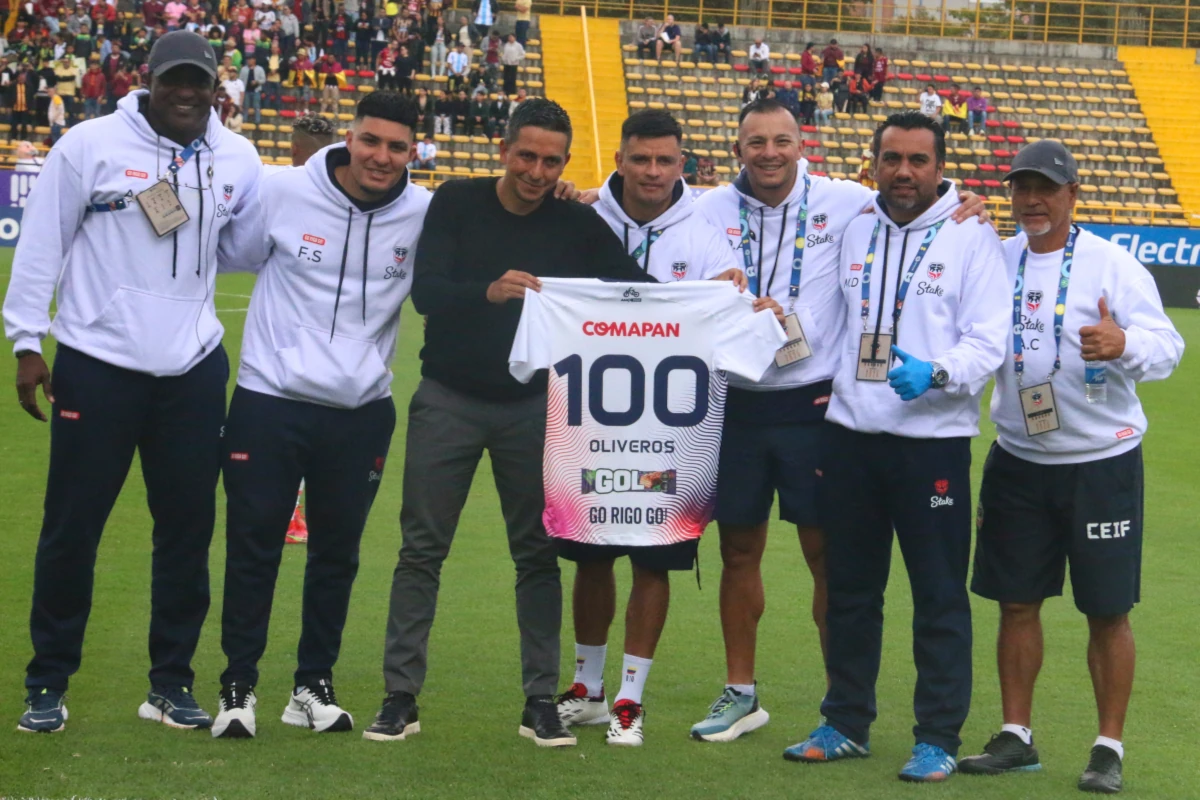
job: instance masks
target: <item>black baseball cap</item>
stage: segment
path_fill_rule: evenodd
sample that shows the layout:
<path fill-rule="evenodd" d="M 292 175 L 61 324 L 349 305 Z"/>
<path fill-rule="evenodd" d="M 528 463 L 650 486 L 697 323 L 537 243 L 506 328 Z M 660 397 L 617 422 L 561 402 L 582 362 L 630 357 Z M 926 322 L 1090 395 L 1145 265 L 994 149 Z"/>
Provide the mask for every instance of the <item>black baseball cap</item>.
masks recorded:
<path fill-rule="evenodd" d="M 149 72 L 154 77 L 158 77 L 169 70 L 179 66 L 192 65 L 200 68 L 215 80 L 217 74 L 216 63 L 213 49 L 207 40 L 198 34 L 184 30 L 177 30 L 165 34 L 153 44 L 148 61 Z"/>
<path fill-rule="evenodd" d="M 1002 179 L 1009 182 L 1014 176 L 1023 173 L 1037 173 L 1060 185 L 1079 182 L 1077 162 L 1071 154 L 1061 142 L 1047 139 L 1030 144 L 1021 149 L 1013 159 L 1010 172 Z"/>

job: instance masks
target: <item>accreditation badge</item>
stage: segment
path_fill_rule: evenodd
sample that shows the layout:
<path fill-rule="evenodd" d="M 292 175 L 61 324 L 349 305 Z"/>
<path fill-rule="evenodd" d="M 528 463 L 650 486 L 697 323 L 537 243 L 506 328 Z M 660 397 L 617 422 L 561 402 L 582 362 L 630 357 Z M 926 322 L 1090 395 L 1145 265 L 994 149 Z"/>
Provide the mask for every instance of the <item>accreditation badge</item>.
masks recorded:
<path fill-rule="evenodd" d="M 891 350 L 893 335 L 881 333 L 877 334 L 868 332 L 863 334 L 860 343 L 856 378 L 861 381 L 878 382 L 886 382 L 891 360 Z"/>
<path fill-rule="evenodd" d="M 797 314 L 792 312 L 785 317 L 785 328 L 788 342 L 777 350 L 775 356 L 775 365 L 781 368 L 811 357 L 812 351 L 803 330 Z"/>
<path fill-rule="evenodd" d="M 158 236 L 162 237 L 176 230 L 189 220 L 189 215 L 182 205 L 173 187 L 165 179 L 157 181 L 153 186 L 135 195 L 141 209 Z"/>
<path fill-rule="evenodd" d="M 1019 389 L 1019 395 L 1027 434 L 1031 437 L 1058 430 L 1060 426 L 1053 387 L 1049 381 L 1038 385 Z"/>

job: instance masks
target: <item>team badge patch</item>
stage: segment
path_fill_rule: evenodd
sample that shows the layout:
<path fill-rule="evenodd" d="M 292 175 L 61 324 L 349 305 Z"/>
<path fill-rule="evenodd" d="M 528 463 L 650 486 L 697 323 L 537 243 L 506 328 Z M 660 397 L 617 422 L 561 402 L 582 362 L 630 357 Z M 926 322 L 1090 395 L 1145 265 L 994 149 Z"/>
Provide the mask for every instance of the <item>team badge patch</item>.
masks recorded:
<path fill-rule="evenodd" d="M 234 184 L 223 184 L 223 196 L 226 201 L 230 201 L 232 197 L 234 190 Z"/>
<path fill-rule="evenodd" d="M 672 274 L 677 279 L 683 279 L 687 273 L 688 265 L 686 261 L 677 261 L 672 263 Z"/>
<path fill-rule="evenodd" d="M 928 267 L 928 274 L 931 280 L 937 280 L 943 275 L 945 267 L 943 263 L 931 263 Z"/>
<path fill-rule="evenodd" d="M 936 493 L 943 496 L 947 494 L 949 487 L 949 482 L 945 479 L 935 480 L 934 487 Z"/>
<path fill-rule="evenodd" d="M 827 215 L 823 213 L 815 215 L 812 219 L 812 223 L 815 230 L 819 232 L 824 230 L 827 226 Z"/>
<path fill-rule="evenodd" d="M 1040 306 L 1043 296 L 1043 292 L 1039 291 L 1029 291 L 1026 296 L 1026 306 L 1030 313 L 1036 312 Z"/>
<path fill-rule="evenodd" d="M 396 246 L 393 249 L 393 257 L 396 264 L 400 264 L 404 262 L 408 255 L 408 248 L 404 247 Z"/>

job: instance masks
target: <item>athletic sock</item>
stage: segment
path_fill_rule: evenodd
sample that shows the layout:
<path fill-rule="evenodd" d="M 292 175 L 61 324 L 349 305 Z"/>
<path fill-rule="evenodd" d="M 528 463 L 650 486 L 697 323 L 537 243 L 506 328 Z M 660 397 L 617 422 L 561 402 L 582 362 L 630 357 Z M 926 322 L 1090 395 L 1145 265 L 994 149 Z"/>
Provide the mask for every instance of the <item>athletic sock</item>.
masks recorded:
<path fill-rule="evenodd" d="M 607 645 L 592 646 L 575 643 L 576 661 L 575 682 L 584 684 L 587 689 L 589 696 L 597 697 L 603 693 L 603 673 L 605 664 Z"/>
<path fill-rule="evenodd" d="M 623 661 L 621 689 L 614 702 L 618 702 L 625 699 L 641 704 L 645 685 L 653 660 L 625 654 Z"/>
<path fill-rule="evenodd" d="M 1032 745 L 1032 733 L 1031 729 L 1020 725 L 1006 723 L 1002 727 L 1002 732 L 1009 732 L 1019 737 L 1025 745 Z"/>
<path fill-rule="evenodd" d="M 1114 739 L 1102 736 L 1098 736 L 1095 742 L 1095 745 L 1101 745 L 1109 748 L 1116 752 L 1123 762 L 1124 750 L 1122 742 Z"/>
<path fill-rule="evenodd" d="M 753 697 L 756 695 L 756 686 L 755 682 L 750 684 L 727 684 L 726 689 L 732 689 L 744 696 Z"/>

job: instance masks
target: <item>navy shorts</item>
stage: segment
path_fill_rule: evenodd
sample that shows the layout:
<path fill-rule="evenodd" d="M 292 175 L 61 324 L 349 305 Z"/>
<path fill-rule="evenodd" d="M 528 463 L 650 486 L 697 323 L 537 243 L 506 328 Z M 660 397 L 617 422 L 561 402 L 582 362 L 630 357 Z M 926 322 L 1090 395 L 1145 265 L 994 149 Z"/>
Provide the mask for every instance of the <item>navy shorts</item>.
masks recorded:
<path fill-rule="evenodd" d="M 620 546 L 592 544 L 556 538 L 559 557 L 580 564 L 612 560 L 627 555 L 634 565 L 649 571 L 687 571 L 692 569 L 697 559 L 699 538 L 694 538 L 667 545 L 637 546 Z"/>
<path fill-rule="evenodd" d="M 817 496 L 825 421 L 797 422 L 763 425 L 727 421 L 724 426 L 720 455 L 715 519 L 721 524 L 751 526 L 768 521 L 776 492 L 779 496 L 779 515 L 782 520 L 804 527 L 818 527 Z"/>
<path fill-rule="evenodd" d="M 1002 603 L 1032 604 L 1063 593 L 1066 566 L 1069 562 L 1075 605 L 1085 615 L 1101 617 L 1127 614 L 1139 600 L 1143 522 L 1143 470 L 1141 446 L 1114 457 L 1074 464 L 1044 465 L 1026 461 L 993 444 L 984 468 L 977 519 L 977 535 L 972 592 Z"/>

